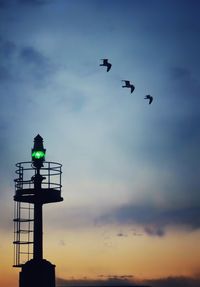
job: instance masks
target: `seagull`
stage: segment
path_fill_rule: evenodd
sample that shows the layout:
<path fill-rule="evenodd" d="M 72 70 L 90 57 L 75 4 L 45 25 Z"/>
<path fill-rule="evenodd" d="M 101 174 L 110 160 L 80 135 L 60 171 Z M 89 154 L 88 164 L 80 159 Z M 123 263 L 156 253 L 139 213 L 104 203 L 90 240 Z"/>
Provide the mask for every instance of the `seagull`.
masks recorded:
<path fill-rule="evenodd" d="M 126 88 L 131 88 L 131 93 L 134 91 L 135 87 L 133 84 L 130 84 L 130 81 L 126 80 L 122 80 L 122 82 L 125 82 L 124 86 L 122 86 L 123 88 L 128 87 Z"/>
<path fill-rule="evenodd" d="M 104 62 L 103 63 L 99 65 L 102 66 L 106 66 L 107 67 L 107 71 L 108 73 L 111 68 L 112 64 L 108 62 L 108 59 L 100 59 Z"/>
<path fill-rule="evenodd" d="M 146 95 L 144 99 L 148 99 L 149 100 L 149 104 L 151 104 L 153 100 L 153 97 L 150 95 Z"/>

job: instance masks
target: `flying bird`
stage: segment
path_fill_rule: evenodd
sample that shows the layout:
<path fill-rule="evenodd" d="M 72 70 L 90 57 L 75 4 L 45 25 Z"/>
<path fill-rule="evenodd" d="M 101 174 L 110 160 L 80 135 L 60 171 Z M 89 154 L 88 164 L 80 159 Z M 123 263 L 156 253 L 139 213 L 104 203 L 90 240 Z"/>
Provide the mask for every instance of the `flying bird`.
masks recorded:
<path fill-rule="evenodd" d="M 131 89 L 131 93 L 135 90 L 135 86 L 132 84 L 129 83 L 131 82 L 127 80 L 123 80 L 121 81 L 125 83 L 124 86 L 121 87 L 126 88 L 130 88 Z"/>
<path fill-rule="evenodd" d="M 151 104 L 153 100 L 153 97 L 150 95 L 146 95 L 144 99 L 148 99 L 149 100 L 149 104 Z"/>
<path fill-rule="evenodd" d="M 106 66 L 107 67 L 107 71 L 108 73 L 111 68 L 112 64 L 108 62 L 108 59 L 100 59 L 104 62 L 103 63 L 99 65 L 102 66 Z"/>

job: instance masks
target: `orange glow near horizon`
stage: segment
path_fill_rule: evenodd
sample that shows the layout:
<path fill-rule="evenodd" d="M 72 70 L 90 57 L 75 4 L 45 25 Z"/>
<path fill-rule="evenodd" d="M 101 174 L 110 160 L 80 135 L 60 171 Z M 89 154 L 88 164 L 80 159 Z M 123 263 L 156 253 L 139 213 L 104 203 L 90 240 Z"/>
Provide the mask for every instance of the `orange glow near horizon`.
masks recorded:
<path fill-rule="evenodd" d="M 85 277 L 92 278 L 97 278 L 101 274 L 108 276 L 112 275 L 121 276 L 125 274 L 132 275 L 138 278 L 155 278 L 171 276 L 190 276 L 197 273 L 200 262 L 200 252 L 197 248 L 199 240 L 200 232 L 193 232 L 190 234 L 180 233 L 172 233 L 160 238 L 150 237 L 146 235 L 140 236 L 133 236 L 129 235 L 122 237 L 117 236 L 114 230 L 102 240 L 100 233 L 96 227 L 93 231 L 77 232 L 68 232 L 62 234 L 63 241 L 59 242 L 56 233 L 51 238 L 46 245 L 45 252 L 48 256 L 57 266 L 57 277 L 62 278 L 68 278 L 73 277 L 77 279 Z M 57 244 L 56 249 L 54 244 Z"/>
<path fill-rule="evenodd" d="M 0 286 L 5 287 L 17 287 L 18 285 L 18 274 L 20 269 L 18 267 L 17 269 L 12 267 L 13 263 L 13 248 L 12 244 L 13 238 L 13 234 L 9 233 L 10 234 L 4 234 L 6 233 L 2 234 L 1 235 L 1 244 L 0 248 L 1 258 L 0 279 Z"/>
<path fill-rule="evenodd" d="M 70 279 L 81 279 L 85 278 L 92 279 L 99 279 L 99 276 L 103 274 L 104 278 L 111 276 L 133 275 L 134 278 L 143 279 L 161 278 L 169 276 L 192 276 L 197 273 L 200 262 L 200 252 L 197 247 L 199 242 L 200 232 L 182 233 L 177 233 L 171 232 L 167 235 L 163 237 L 150 237 L 146 235 L 138 236 L 124 235 L 126 236 L 116 236 L 116 230 L 111 228 L 106 235 L 102 237 L 102 231 L 95 227 L 93 230 L 60 232 L 53 232 L 49 230 L 45 235 L 44 253 L 44 257 L 56 265 L 56 274 L 57 278 Z M 0 286 L 9 287 L 17 287 L 20 268 L 12 268 L 12 258 L 13 252 L 11 243 L 7 248 L 9 242 L 12 242 L 11 235 L 8 241 L 5 236 L 3 237 L 4 252 L 1 252 L 1 261 L 5 264 L 1 267 L 0 280 Z"/>

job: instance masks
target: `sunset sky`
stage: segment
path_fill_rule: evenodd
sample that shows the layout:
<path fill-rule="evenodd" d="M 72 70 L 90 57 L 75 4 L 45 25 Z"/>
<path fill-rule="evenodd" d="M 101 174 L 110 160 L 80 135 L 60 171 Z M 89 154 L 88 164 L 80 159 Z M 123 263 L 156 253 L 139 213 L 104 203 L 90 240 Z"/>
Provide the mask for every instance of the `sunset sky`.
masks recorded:
<path fill-rule="evenodd" d="M 35 0 L 0 0 L 0 148 L 1 154 L 0 179 L 0 287 L 17 287 L 19 270 L 13 267 L 13 206 L 15 163 L 30 160 L 34 137 L 39 133 L 44 139 L 47 161 L 55 161 L 63 164 L 62 190 L 63 202 L 44 206 L 44 257 L 56 265 L 58 284 L 65 286 L 73 281 L 78 282 L 94 280 L 116 281 L 123 283 L 138 281 L 160 287 L 159 282 L 168 282 L 168 287 L 177 286 L 183 280 L 192 286 L 199 286 L 200 268 L 200 87 L 200 0 Z M 99 66 L 101 58 L 108 58 L 113 65 L 108 74 L 105 68 Z M 130 80 L 135 86 L 135 90 L 131 95 L 129 89 L 122 89 L 122 80 Z M 149 93 L 155 98 L 151 105 L 143 98 Z"/>

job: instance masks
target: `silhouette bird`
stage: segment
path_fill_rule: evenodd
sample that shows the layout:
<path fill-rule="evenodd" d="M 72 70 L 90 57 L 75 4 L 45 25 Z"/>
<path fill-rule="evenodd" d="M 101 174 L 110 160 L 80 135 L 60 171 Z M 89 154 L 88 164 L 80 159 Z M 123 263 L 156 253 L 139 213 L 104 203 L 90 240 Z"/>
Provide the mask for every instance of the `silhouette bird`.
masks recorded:
<path fill-rule="evenodd" d="M 150 95 L 146 95 L 144 99 L 148 99 L 149 100 L 149 104 L 151 104 L 153 100 L 153 97 Z"/>
<path fill-rule="evenodd" d="M 126 80 L 123 80 L 121 81 L 125 83 L 124 86 L 121 87 L 126 88 L 130 88 L 131 89 L 131 93 L 134 91 L 135 87 L 133 84 L 130 84 L 130 81 Z"/>
<path fill-rule="evenodd" d="M 102 66 L 106 66 L 107 67 L 107 71 L 108 73 L 111 68 L 112 64 L 108 62 L 108 59 L 100 59 L 104 62 L 103 63 L 99 65 Z"/>

